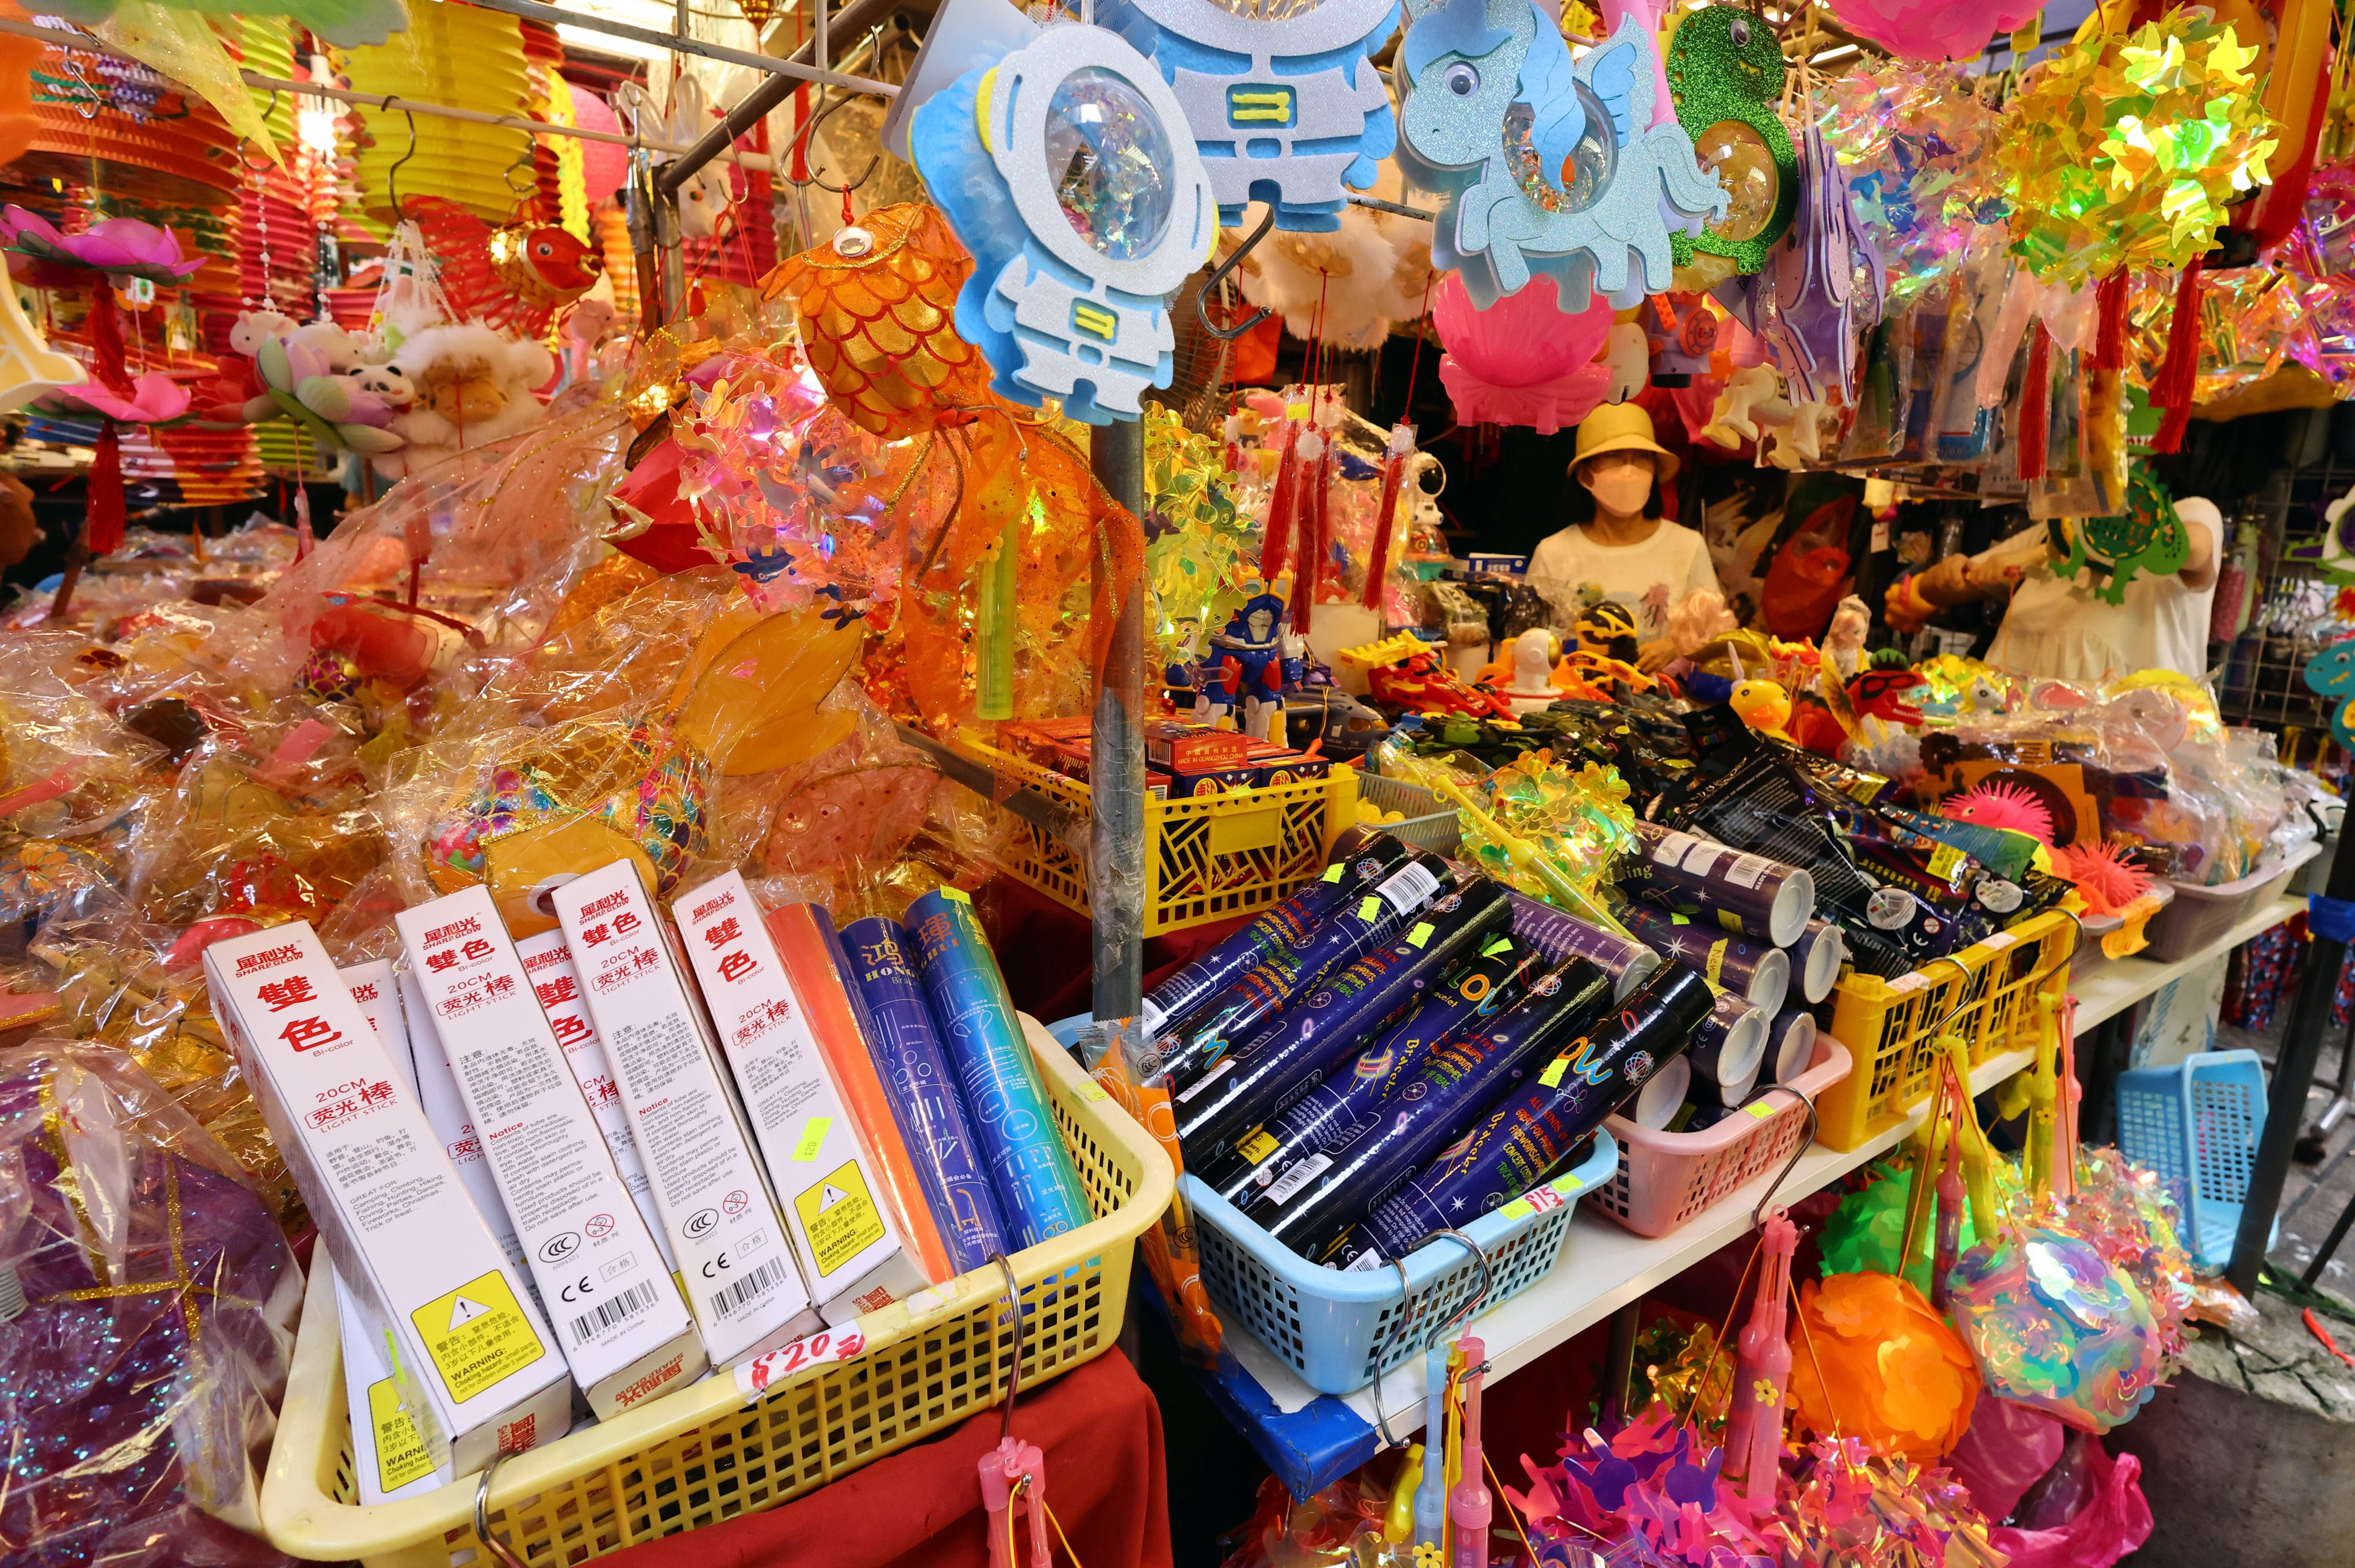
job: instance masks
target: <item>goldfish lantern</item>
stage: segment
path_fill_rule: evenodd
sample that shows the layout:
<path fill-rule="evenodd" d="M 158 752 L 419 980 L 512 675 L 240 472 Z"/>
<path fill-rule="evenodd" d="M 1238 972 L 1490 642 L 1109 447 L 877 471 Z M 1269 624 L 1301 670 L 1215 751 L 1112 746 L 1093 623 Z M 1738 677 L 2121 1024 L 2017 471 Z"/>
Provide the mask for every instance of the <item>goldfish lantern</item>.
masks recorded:
<path fill-rule="evenodd" d="M 2004 1398 L 2041 1409 L 2070 1425 L 2098 1435 L 2132 1417 L 2154 1394 L 2164 1368 L 2162 1341 L 2149 1303 L 2132 1279 L 2088 1240 L 2038 1227 L 1973 1248 L 1962 1255 L 1948 1278 L 1947 1303 L 1989 1388 Z"/>
<path fill-rule="evenodd" d="M 943 409 L 972 408 L 986 398 L 987 366 L 953 325 L 957 294 L 975 267 L 936 208 L 911 202 L 874 209 L 820 245 L 781 262 L 762 282 L 763 298 L 789 297 L 795 310 L 805 353 L 837 409 L 861 427 L 888 440 L 926 432 Z"/>
<path fill-rule="evenodd" d="M 1211 0 L 1111 0 L 1100 18 L 1146 50 L 1173 89 L 1211 179 L 1220 223 L 1239 226 L 1250 201 L 1269 203 L 1277 229 L 1327 232 L 1339 227 L 1348 188 L 1369 189 L 1397 133 L 1388 94 L 1368 58 L 1387 41 L 1396 22 L 1392 0 L 1326 0 L 1313 7 L 1263 16 Z"/>
<path fill-rule="evenodd" d="M 1177 98 L 1156 68 L 1119 36 L 1097 27 L 1062 25 L 1045 30 L 991 66 L 973 69 L 915 109 L 908 123 L 913 163 L 976 267 L 958 294 L 956 330 L 989 360 L 998 394 L 1033 408 L 1054 397 L 1066 415 L 1093 424 L 1138 419 L 1143 391 L 1171 383 L 1176 339 L 1166 297 L 1208 258 L 1219 227 L 1213 190 Z"/>
<path fill-rule="evenodd" d="M 583 296 L 596 283 L 604 264 L 597 251 L 553 225 L 511 225 L 495 229 L 460 205 L 441 197 L 422 196 L 407 198 L 404 210 L 416 221 L 438 268 L 437 278 L 458 322 L 478 322 L 535 338 L 545 336 L 557 309 Z"/>
<path fill-rule="evenodd" d="M 1884 1273 L 1850 1273 L 1806 1283 L 1800 1290 L 1798 1341 L 1803 1350 L 1793 1358 L 1791 1391 L 1801 1424 L 1817 1433 L 1862 1436 L 1883 1455 L 1930 1462 L 1949 1452 L 1969 1425 L 1982 1381 L 1970 1350 L 1909 1282 Z"/>
<path fill-rule="evenodd" d="M 1607 301 L 1594 299 L 1586 310 L 1565 320 L 1555 298 L 1557 285 L 1550 276 L 1534 278 L 1529 287 L 1484 310 L 1476 310 L 1459 277 L 1448 276 L 1433 289 L 1432 314 L 1445 349 L 1438 371 L 1453 400 L 1458 422 L 1529 426 L 1543 436 L 1577 425 L 1605 399 L 1612 372 L 1595 360 L 1614 325 L 1614 313 Z"/>
<path fill-rule="evenodd" d="M 1400 97 L 1398 161 L 1411 182 L 1442 196 L 1432 244 L 1434 267 L 1457 269 L 1473 304 L 1484 309 L 1525 287 L 1537 272 L 1553 276 L 1561 310 L 1583 312 L 1598 292 L 1625 307 L 1671 286 L 1675 236 L 1686 236 L 1727 211 L 1724 189 L 1696 165 L 1691 139 L 1673 123 L 1654 123 L 1657 55 L 1649 30 L 1629 14 L 1611 38 L 1573 63 L 1554 14 L 1533 0 L 1491 7 L 1485 0 L 1406 0 L 1407 29 L 1393 69 Z"/>
<path fill-rule="evenodd" d="M 797 765 L 847 737 L 857 722 L 850 714 L 817 708 L 858 655 L 863 628 L 828 625 L 815 611 L 762 615 L 746 605 L 725 615 L 702 636 L 666 711 L 626 719 L 602 717 L 569 720 L 539 730 L 520 748 L 509 742 L 463 771 L 424 837 L 425 869 L 435 888 L 446 892 L 480 883 L 489 887 L 512 933 L 520 936 L 555 927 L 543 896 L 556 883 L 618 859 L 631 860 L 658 893 L 666 894 L 709 842 L 712 794 L 722 777 Z"/>

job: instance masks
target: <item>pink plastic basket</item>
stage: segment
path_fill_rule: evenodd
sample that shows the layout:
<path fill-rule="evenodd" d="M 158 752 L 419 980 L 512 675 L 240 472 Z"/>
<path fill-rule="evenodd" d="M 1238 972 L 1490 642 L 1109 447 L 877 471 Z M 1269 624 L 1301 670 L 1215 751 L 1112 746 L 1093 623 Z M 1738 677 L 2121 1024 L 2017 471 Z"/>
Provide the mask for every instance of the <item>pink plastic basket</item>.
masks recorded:
<path fill-rule="evenodd" d="M 1789 1157 L 1808 1126 L 1806 1108 L 1788 1093 L 1763 1092 L 1751 1104 L 1700 1133 L 1671 1133 L 1646 1128 L 1623 1116 L 1613 1115 L 1605 1125 L 1621 1149 L 1617 1172 L 1611 1181 L 1590 1194 L 1588 1201 L 1635 1232 L 1654 1238 L 1670 1233 L 1753 1178 L 1777 1167 Z M 1847 1049 L 1828 1034 L 1818 1033 L 1809 1065 L 1789 1085 L 1813 1101 L 1849 1075 L 1852 1061 Z"/>

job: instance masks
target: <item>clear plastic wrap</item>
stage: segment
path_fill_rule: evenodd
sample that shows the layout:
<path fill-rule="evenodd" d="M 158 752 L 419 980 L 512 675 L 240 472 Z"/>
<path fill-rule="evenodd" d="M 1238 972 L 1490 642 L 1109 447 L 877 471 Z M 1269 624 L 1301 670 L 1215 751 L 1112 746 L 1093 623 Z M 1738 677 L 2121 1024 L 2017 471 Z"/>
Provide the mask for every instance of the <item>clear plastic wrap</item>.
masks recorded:
<path fill-rule="evenodd" d="M 10 1450 L 10 1485 L 0 1499 L 0 1528 L 12 1563 L 150 1568 L 186 1564 L 243 1568 L 290 1563 L 259 1540 L 258 1475 L 284 1377 L 303 1277 L 275 1217 L 248 1186 L 236 1162 L 119 1050 L 46 1039 L 0 1054 L 0 1268 L 22 1293 L 23 1309 L 0 1326 L 0 1415 Z"/>

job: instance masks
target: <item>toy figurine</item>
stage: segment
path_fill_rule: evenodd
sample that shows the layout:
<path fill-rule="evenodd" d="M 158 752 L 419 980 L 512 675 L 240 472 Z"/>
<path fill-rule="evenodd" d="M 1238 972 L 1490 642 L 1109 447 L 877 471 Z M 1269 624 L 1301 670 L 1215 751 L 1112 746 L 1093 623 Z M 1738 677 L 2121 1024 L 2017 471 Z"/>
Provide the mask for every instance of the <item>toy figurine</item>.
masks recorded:
<path fill-rule="evenodd" d="M 1758 679 L 1742 681 L 1734 689 L 1729 701 L 1735 712 L 1752 730 L 1776 739 L 1790 741 L 1786 729 L 1794 711 L 1790 696 L 1778 682 Z"/>
<path fill-rule="evenodd" d="M 1251 598 L 1231 616 L 1225 629 L 1209 636 L 1210 656 L 1202 668 L 1197 700 L 1196 718 L 1209 723 L 1231 715 L 1239 699 L 1242 708 L 1241 731 L 1252 738 L 1274 741 L 1283 727 L 1285 641 L 1282 630 L 1286 606 L 1282 597 L 1264 592 Z"/>
<path fill-rule="evenodd" d="M 1426 643 L 1409 631 L 1374 644 L 1342 651 L 1337 656 L 1342 663 L 1365 671 L 1375 701 L 1410 712 L 1421 714 L 1464 714 L 1509 720 L 1512 716 L 1511 705 L 1497 694 L 1469 686 L 1445 667 L 1443 645 Z"/>

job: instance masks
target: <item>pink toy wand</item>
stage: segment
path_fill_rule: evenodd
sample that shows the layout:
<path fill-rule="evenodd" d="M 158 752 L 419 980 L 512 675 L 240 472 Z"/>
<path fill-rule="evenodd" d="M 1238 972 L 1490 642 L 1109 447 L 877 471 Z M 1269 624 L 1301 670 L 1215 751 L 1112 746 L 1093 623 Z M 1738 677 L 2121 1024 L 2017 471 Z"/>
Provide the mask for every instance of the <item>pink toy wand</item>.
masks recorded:
<path fill-rule="evenodd" d="M 1459 1478 L 1448 1499 L 1449 1542 L 1448 1568 L 1488 1568 L 1488 1544 L 1493 1502 L 1485 1482 L 1481 1432 L 1481 1392 L 1486 1345 L 1481 1339 L 1467 1336 L 1455 1342 L 1465 1361 L 1463 1387 L 1462 1440 Z"/>
<path fill-rule="evenodd" d="M 1740 1335 L 1732 1405 L 1725 1437 L 1722 1473 L 1739 1502 L 1753 1520 L 1774 1509 L 1784 1436 L 1784 1400 L 1788 1389 L 1792 1353 L 1787 1336 L 1787 1305 L 1798 1232 L 1780 1209 L 1764 1221 L 1761 1270 L 1753 1312 Z"/>
<path fill-rule="evenodd" d="M 1933 1305 L 1942 1312 L 1947 1311 L 1947 1279 L 1960 1254 L 1960 1235 L 1966 1196 L 1958 1168 L 1960 1136 L 1951 1137 L 1946 1144 L 1945 1163 L 1937 1179 L 1934 1253 L 1930 1295 Z M 1945 1104 L 1947 1088 L 1942 1082 L 1941 1106 Z"/>

